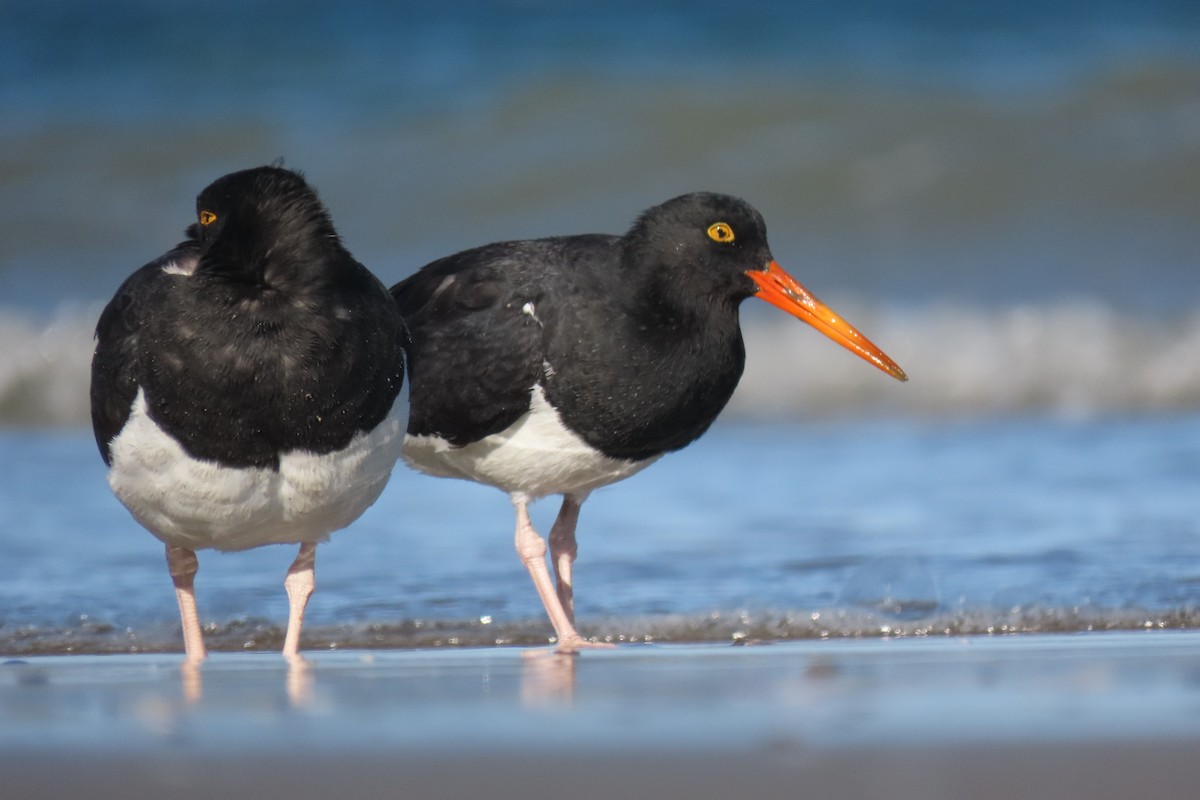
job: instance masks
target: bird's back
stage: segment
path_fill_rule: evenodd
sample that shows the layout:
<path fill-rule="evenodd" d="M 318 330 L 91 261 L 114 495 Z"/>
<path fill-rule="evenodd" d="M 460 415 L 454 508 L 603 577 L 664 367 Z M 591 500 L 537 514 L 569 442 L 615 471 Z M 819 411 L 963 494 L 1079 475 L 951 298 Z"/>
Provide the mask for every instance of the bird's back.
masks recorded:
<path fill-rule="evenodd" d="M 572 273 L 570 261 L 563 257 L 577 237 L 498 243 L 458 253 L 431 263 L 391 288 L 411 338 L 409 353 L 410 403 L 409 435 L 435 435 L 459 447 L 505 429 L 529 409 L 531 389 L 544 378 L 547 341 L 553 334 L 545 329 L 562 313 L 569 313 L 582 276 Z M 597 236 L 600 243 L 616 238 Z"/>

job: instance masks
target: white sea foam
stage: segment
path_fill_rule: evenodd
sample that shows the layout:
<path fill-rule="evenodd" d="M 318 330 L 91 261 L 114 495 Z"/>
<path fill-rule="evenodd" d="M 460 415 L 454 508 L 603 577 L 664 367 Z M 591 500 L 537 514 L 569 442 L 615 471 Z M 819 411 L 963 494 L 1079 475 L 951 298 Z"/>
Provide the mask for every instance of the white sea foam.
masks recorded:
<path fill-rule="evenodd" d="M 728 412 L 751 416 L 822 415 L 877 409 L 901 415 L 982 414 L 1039 411 L 1073 415 L 1113 412 L 1200 408 L 1200 311 L 1167 319 L 1132 317 L 1102 305 L 1079 302 L 989 310 L 954 306 L 907 312 L 844 308 L 847 317 L 909 373 L 910 382 L 901 385 L 792 319 L 780 316 L 768 319 L 758 315 L 746 328 L 748 367 Z"/>
<path fill-rule="evenodd" d="M 1127 315 L 1106 305 L 1077 302 L 989 310 L 960 306 L 937 307 L 919 311 L 880 310 L 839 301 L 832 304 L 899 363 L 911 376 L 907 385 L 896 382 L 796 320 L 771 310 L 760 313 L 749 304 L 744 326 L 748 357 L 745 375 L 725 415 L 743 418 L 821 417 L 863 412 L 901 416 L 958 415 L 1041 412 L 1078 416 L 1100 413 L 1200 408 L 1200 311 L 1163 318 Z M 99 308 L 73 306 L 40 321 L 13 310 L 0 309 L 0 425 L 85 425 L 88 420 L 88 386 L 93 330 Z"/>
<path fill-rule="evenodd" d="M 89 421 L 88 385 L 95 325 L 101 309 L 98 305 L 64 307 L 48 319 L 38 320 L 16 310 L 0 308 L 0 425 L 80 425 Z"/>

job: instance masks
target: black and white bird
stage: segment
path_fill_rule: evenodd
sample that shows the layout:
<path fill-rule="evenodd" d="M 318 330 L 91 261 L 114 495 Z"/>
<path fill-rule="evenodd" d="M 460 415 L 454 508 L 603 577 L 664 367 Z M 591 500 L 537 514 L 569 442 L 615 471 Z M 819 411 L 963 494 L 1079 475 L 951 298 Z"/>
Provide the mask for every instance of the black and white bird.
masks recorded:
<path fill-rule="evenodd" d="M 299 173 L 271 165 L 233 173 L 217 179 L 197 196 L 197 222 L 188 227 L 185 241 L 129 276 L 102 313 L 97 328 L 91 380 L 92 424 L 112 490 L 137 521 L 166 544 L 167 561 L 179 602 L 187 661 L 197 662 L 206 656 L 194 593 L 197 548 L 237 551 L 269 544 L 300 544 L 299 552 L 285 579 L 290 611 L 283 655 L 297 658 L 304 609 L 314 586 L 315 545 L 356 519 L 377 499 L 389 479 L 403 441 L 403 322 L 384 285 L 345 249 L 322 202 Z"/>
<path fill-rule="evenodd" d="M 899 380 L 908 378 L 891 359 L 782 270 L 771 255 L 762 216 L 744 201 L 727 195 L 695 192 L 646 210 L 624 236 L 583 235 L 491 244 L 437 260 L 391 288 L 409 330 L 410 417 L 402 456 L 410 465 L 431 475 L 466 479 L 497 487 L 509 494 L 516 510 L 516 546 L 552 622 L 560 652 L 589 645 L 574 628 L 572 568 L 576 553 L 575 529 L 581 505 L 592 490 L 636 474 L 667 452 L 683 448 L 706 431 L 729 400 L 743 371 L 745 355 L 739 320 L 740 302 L 754 295 L 784 309 Z M 532 527 L 526 507 L 531 501 L 555 493 L 564 500 L 548 537 L 555 581 L 546 565 L 546 542 Z"/>

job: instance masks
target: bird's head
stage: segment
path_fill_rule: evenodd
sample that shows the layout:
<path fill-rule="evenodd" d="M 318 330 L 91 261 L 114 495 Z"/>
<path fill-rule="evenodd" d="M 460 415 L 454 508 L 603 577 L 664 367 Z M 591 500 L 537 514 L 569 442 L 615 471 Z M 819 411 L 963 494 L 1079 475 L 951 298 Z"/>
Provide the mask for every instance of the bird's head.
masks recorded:
<path fill-rule="evenodd" d="M 211 270 L 249 273 L 264 279 L 271 272 L 283 273 L 312 261 L 332 247 L 340 247 L 337 233 L 327 212 L 316 193 L 299 173 L 277 166 L 264 166 L 227 174 L 209 185 L 197 197 L 197 218 L 188 233 L 199 241 L 202 262 Z"/>
<path fill-rule="evenodd" d="M 747 297 L 757 297 L 783 309 L 899 381 L 907 381 L 907 375 L 886 354 L 841 317 L 818 300 L 776 262 L 768 244 L 764 219 L 753 207 L 738 198 L 714 193 L 693 193 L 677 197 L 642 213 L 625 238 L 625 263 L 641 272 L 651 291 L 670 304 L 695 307 L 697 311 L 723 303 L 734 307 Z"/>

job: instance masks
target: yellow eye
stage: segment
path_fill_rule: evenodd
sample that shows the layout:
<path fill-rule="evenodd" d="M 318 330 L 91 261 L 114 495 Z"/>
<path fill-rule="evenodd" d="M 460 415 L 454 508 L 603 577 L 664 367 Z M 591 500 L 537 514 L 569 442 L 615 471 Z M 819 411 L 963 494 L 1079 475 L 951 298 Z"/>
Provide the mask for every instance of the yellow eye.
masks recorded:
<path fill-rule="evenodd" d="M 734 241 L 735 237 L 733 230 L 727 223 L 722 222 L 718 222 L 708 226 L 707 233 L 709 238 L 718 243 L 729 243 Z"/>
<path fill-rule="evenodd" d="M 216 221 L 217 215 L 209 210 L 202 210 L 199 214 L 199 221 L 202 226 L 207 226 Z"/>

